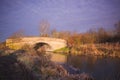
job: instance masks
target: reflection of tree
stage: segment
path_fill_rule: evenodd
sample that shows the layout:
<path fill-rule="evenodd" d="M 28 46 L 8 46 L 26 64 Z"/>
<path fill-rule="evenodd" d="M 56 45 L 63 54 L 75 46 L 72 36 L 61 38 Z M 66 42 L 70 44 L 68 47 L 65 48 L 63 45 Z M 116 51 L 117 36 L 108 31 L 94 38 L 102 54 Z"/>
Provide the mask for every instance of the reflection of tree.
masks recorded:
<path fill-rule="evenodd" d="M 86 66 L 89 71 L 93 71 L 95 67 L 97 59 L 97 56 L 88 56 L 86 59 L 87 63 Z"/>
<path fill-rule="evenodd" d="M 70 66 L 71 65 L 76 68 L 82 68 L 83 67 L 82 62 L 83 64 L 82 57 L 78 56 L 71 55 L 73 56 L 69 55 L 67 57 L 67 62 Z"/>

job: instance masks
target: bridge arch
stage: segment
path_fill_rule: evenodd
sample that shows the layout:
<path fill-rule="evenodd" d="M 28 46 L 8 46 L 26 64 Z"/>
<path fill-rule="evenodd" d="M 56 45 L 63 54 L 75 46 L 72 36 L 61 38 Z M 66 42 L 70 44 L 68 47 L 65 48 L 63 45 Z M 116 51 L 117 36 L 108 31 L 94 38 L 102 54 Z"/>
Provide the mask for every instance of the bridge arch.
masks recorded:
<path fill-rule="evenodd" d="M 36 51 L 41 51 L 39 52 L 45 51 L 49 51 L 47 50 L 51 49 L 51 47 L 48 43 L 44 42 L 38 42 L 36 43 L 35 43 L 33 47 Z"/>

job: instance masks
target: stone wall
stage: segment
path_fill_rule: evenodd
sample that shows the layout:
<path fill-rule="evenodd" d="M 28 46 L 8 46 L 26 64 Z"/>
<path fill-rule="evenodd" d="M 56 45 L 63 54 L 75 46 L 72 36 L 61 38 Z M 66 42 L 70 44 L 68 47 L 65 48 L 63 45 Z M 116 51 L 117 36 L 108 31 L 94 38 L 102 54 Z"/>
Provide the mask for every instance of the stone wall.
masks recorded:
<path fill-rule="evenodd" d="M 33 47 L 38 43 L 44 42 L 45 43 L 50 44 L 48 45 L 52 48 L 48 50 L 53 51 L 57 49 L 59 49 L 65 47 L 67 42 L 65 40 L 56 38 L 44 37 L 22 37 L 24 38 L 14 39 L 6 39 L 6 46 L 10 47 L 8 48 L 16 49 L 20 49 L 23 45 L 27 44 L 33 46 Z"/>

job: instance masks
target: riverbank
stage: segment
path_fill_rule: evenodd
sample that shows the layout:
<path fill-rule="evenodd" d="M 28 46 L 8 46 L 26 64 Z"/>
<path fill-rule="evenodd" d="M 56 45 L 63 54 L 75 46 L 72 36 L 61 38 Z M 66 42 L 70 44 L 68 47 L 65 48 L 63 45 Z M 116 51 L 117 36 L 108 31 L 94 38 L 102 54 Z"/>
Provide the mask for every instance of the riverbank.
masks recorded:
<path fill-rule="evenodd" d="M 94 80 L 92 76 L 90 74 L 86 73 L 73 74 L 69 73 L 70 72 L 66 70 L 61 64 L 57 64 L 50 60 L 51 56 L 47 54 L 41 53 L 37 53 L 33 50 L 34 51 L 30 50 L 28 51 L 20 50 L 16 51 L 11 50 L 7 51 L 2 51 L 0 54 L 0 66 L 4 66 L 2 67 L 0 67 L 0 75 L 3 75 L 1 76 L 0 77 L 1 80 L 5 79 L 8 80 L 6 79 L 17 80 L 15 79 L 20 80 L 31 80 L 31 79 L 34 80 L 72 80 L 76 79 L 77 80 L 82 80 L 80 79 L 84 80 L 88 79 L 90 80 Z M 34 76 L 30 79 L 29 78 L 30 74 L 32 76 Z M 11 63 L 11 65 L 14 65 L 10 67 L 9 63 Z M 7 65 L 9 69 L 6 70 L 6 69 Z M 21 74 L 25 76 L 23 76 L 21 78 Z M 17 77 L 12 77 L 13 75 Z M 6 73 L 7 75 L 3 74 Z M 13 74 L 8 74 L 11 73 Z M 11 69 L 12 67 L 12 71 Z M 59 58 L 58 59 L 59 61 Z"/>
<path fill-rule="evenodd" d="M 58 52 L 67 54 L 76 55 L 87 55 L 100 56 L 104 56 L 119 57 L 120 59 L 120 43 L 107 43 L 101 44 L 103 43 L 99 44 L 90 44 L 80 45 L 76 47 L 77 46 L 73 46 L 70 50 L 68 47 L 62 48 L 58 50 L 54 51 L 57 53 Z"/>

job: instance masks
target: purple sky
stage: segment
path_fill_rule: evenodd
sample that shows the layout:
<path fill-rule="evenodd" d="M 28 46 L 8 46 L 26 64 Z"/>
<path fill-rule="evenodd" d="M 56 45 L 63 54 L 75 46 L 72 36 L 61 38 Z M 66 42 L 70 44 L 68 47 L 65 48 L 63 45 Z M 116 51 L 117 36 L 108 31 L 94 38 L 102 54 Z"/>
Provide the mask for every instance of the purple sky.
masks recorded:
<path fill-rule="evenodd" d="M 27 33 L 25 34 L 34 35 L 39 35 L 39 23 L 43 20 L 47 20 L 50 24 L 51 29 L 55 28 L 58 30 L 66 30 L 71 31 L 84 32 L 91 28 L 106 27 L 104 28 L 108 29 L 114 26 L 114 24 L 120 20 L 120 0 L 0 0 L 0 39 L 3 40 L 9 36 L 14 32 L 20 30 L 18 29 L 22 29 Z"/>

